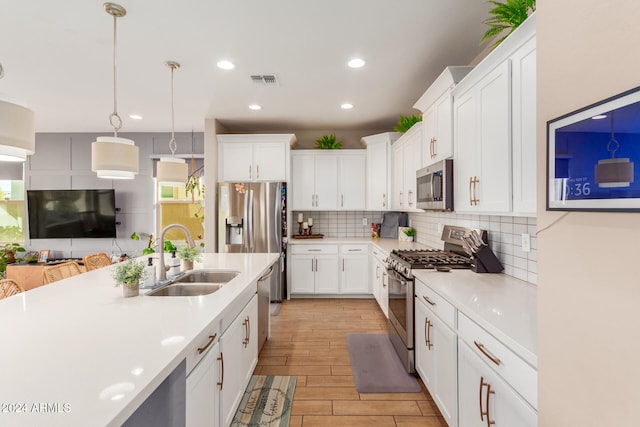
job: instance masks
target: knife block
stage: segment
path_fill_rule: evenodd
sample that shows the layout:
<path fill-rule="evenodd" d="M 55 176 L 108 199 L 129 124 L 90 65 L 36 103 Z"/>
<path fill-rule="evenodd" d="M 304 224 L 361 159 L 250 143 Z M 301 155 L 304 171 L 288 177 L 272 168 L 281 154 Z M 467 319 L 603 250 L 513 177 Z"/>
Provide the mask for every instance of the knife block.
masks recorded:
<path fill-rule="evenodd" d="M 477 273 L 499 273 L 503 271 L 504 267 L 493 252 L 489 246 L 483 246 L 473 255 L 474 265 L 472 266 L 472 270 Z"/>

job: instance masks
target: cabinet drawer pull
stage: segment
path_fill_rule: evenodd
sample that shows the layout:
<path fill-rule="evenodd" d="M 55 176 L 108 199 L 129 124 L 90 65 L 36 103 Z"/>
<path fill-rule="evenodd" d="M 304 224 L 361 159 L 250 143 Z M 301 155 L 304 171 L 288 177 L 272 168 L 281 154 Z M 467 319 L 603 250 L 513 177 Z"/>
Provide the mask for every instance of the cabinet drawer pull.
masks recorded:
<path fill-rule="evenodd" d="M 345 261 L 343 257 L 342 262 L 342 270 L 344 273 L 345 269 Z"/>
<path fill-rule="evenodd" d="M 209 340 L 205 346 L 197 349 L 198 350 L 198 354 L 201 354 L 213 343 L 217 336 L 217 333 L 212 336 L 210 334 L 209 339 Z"/>
<path fill-rule="evenodd" d="M 491 385 L 487 382 L 484 382 L 484 377 L 481 376 L 480 382 L 479 397 L 479 405 L 480 415 L 481 421 L 485 421 L 486 416 L 487 427 L 495 424 L 495 421 L 492 421 L 490 417 L 490 395 L 495 394 L 495 391 L 491 389 Z M 482 405 L 482 391 L 485 385 L 487 387 L 486 400 L 486 410 L 483 410 Z"/>
<path fill-rule="evenodd" d="M 256 179 L 259 179 L 259 165 L 257 165 L 256 168 Z"/>
<path fill-rule="evenodd" d="M 223 354 L 224 353 L 220 352 L 220 356 L 216 359 L 221 362 L 221 381 L 216 383 L 218 385 L 220 390 L 224 389 L 223 388 L 224 378 L 224 363 Z"/>
<path fill-rule="evenodd" d="M 344 207 L 344 196 L 345 195 L 341 194 L 341 207 Z"/>
<path fill-rule="evenodd" d="M 321 249 L 307 249 L 308 252 L 321 252 Z"/>
<path fill-rule="evenodd" d="M 500 359 L 496 357 L 491 354 L 485 349 L 484 345 L 474 340 L 474 343 L 477 348 L 488 358 L 495 364 L 496 364 L 498 367 L 501 363 Z"/>
<path fill-rule="evenodd" d="M 349 252 L 358 252 L 362 251 L 362 249 L 348 249 Z"/>
<path fill-rule="evenodd" d="M 433 326 L 430 321 L 425 318 L 426 341 L 427 345 L 427 349 L 430 350 L 433 346 L 430 340 L 430 328 Z"/>
<path fill-rule="evenodd" d="M 249 166 L 249 176 L 250 180 L 252 179 L 252 175 L 251 171 L 252 167 L 251 169 L 251 163 Z"/>
<path fill-rule="evenodd" d="M 432 306 L 435 306 L 436 304 L 435 302 L 431 301 L 428 297 L 423 295 L 423 299 L 429 304 Z"/>
<path fill-rule="evenodd" d="M 249 320 L 248 316 L 242 323 L 245 328 L 245 337 L 242 342 L 243 345 L 246 349 L 248 342 L 249 330 L 249 326 L 248 324 Z"/>
<path fill-rule="evenodd" d="M 473 200 L 472 191 L 473 179 L 471 176 L 469 179 L 469 201 L 471 206 L 473 206 Z"/>

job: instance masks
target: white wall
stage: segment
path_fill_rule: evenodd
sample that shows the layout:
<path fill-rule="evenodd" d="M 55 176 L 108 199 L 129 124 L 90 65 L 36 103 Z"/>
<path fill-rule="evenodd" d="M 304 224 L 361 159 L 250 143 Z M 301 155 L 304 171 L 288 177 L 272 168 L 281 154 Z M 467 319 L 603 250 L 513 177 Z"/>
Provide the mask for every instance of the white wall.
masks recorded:
<path fill-rule="evenodd" d="M 561 218 L 562 213 L 545 211 L 546 121 L 640 85 L 640 25 L 640 2 L 636 0 L 619 0 L 612 2 L 596 0 L 540 0 L 537 8 L 538 144 L 538 215 L 539 425 L 543 427 L 640 426 L 640 344 L 638 329 L 640 318 L 640 286 L 637 243 L 640 239 L 640 213 L 596 213 L 574 212 Z"/>

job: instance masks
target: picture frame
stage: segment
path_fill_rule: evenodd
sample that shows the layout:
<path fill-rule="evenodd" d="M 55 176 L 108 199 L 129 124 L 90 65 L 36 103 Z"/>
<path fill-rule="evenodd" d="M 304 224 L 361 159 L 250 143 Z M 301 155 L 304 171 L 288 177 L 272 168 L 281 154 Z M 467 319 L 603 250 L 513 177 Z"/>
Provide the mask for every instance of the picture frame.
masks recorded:
<path fill-rule="evenodd" d="M 546 211 L 597 211 L 636 212 L 640 211 L 640 119 L 640 86 L 551 120 L 547 122 L 547 154 Z"/>
<path fill-rule="evenodd" d="M 41 263 L 46 263 L 50 255 L 50 250 L 40 250 L 38 256 L 38 262 Z"/>

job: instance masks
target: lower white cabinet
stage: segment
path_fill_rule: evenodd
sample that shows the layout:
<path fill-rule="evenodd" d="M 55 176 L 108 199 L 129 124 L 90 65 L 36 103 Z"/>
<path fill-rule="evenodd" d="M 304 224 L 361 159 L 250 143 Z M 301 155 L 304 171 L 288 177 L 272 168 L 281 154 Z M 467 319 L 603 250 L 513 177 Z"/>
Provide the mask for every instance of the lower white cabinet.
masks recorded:
<path fill-rule="evenodd" d="M 339 290 L 338 245 L 291 245 L 291 252 L 290 260 L 291 272 L 291 294 L 337 294 Z"/>
<path fill-rule="evenodd" d="M 374 296 L 384 314 L 388 319 L 388 278 L 385 263 L 382 261 L 387 257 L 376 249 L 373 249 L 370 264 L 371 265 L 370 278 L 372 284 Z"/>
<path fill-rule="evenodd" d="M 219 357 L 221 365 L 221 373 L 219 381 L 220 405 L 220 426 L 229 426 L 232 420 L 256 365 L 258 356 L 257 317 L 257 295 L 255 295 L 220 337 Z"/>
<path fill-rule="evenodd" d="M 458 426 L 457 363 L 457 337 L 455 332 L 442 322 L 428 306 L 426 302 L 421 300 L 416 293 L 415 310 L 415 361 L 417 370 L 444 418 L 450 427 Z"/>
<path fill-rule="evenodd" d="M 368 274 L 369 257 L 368 256 L 368 245 L 340 245 L 340 252 L 341 273 L 340 282 L 340 292 L 344 294 L 370 294 L 371 292 Z"/>
<path fill-rule="evenodd" d="M 508 385 L 485 361 L 481 360 L 463 340 L 459 339 L 458 359 L 459 363 L 459 422 L 461 427 L 483 427 L 491 425 L 495 427 L 533 427 L 537 425 L 537 415 L 533 408 Z"/>
<path fill-rule="evenodd" d="M 197 366 L 191 371 L 186 380 L 186 427 L 210 426 L 215 427 L 219 426 L 219 404 L 220 392 L 217 383 L 220 377 L 220 365 L 218 359 L 220 355 L 219 344 L 217 343 L 209 349 L 204 358 L 202 358 Z"/>

